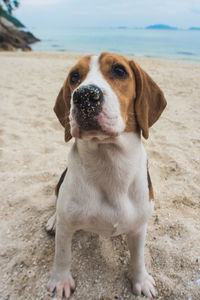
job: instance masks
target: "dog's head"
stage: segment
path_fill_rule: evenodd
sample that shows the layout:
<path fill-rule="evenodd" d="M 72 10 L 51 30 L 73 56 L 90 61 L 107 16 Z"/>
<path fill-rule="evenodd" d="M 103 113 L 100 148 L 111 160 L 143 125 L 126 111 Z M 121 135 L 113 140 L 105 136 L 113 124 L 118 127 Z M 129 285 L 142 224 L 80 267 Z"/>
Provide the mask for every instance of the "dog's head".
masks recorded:
<path fill-rule="evenodd" d="M 128 60 L 123 56 L 116 54 L 104 52 L 99 56 L 92 55 L 83 57 L 70 71 L 66 80 L 58 95 L 54 109 L 59 120 L 65 129 L 65 140 L 68 141 L 72 136 L 77 138 L 88 139 L 96 138 L 103 139 L 109 137 L 115 137 L 119 135 L 123 132 L 138 132 L 142 131 L 143 136 L 147 139 L 149 134 L 149 129 L 157 120 L 166 106 L 166 101 L 162 91 L 146 72 L 136 63 Z"/>

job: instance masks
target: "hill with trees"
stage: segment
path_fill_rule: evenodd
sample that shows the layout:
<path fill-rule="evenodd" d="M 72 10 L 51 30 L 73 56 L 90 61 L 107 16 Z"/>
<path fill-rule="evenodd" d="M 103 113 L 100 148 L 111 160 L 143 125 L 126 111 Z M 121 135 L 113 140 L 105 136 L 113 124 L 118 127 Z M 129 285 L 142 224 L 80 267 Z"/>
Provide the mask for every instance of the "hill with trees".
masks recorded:
<path fill-rule="evenodd" d="M 31 44 L 36 42 L 40 40 L 38 39 L 30 32 L 25 31 L 21 29 L 25 27 L 19 20 L 12 16 L 12 11 L 18 7 L 19 7 L 19 1 L 15 0 L 3 0 L 0 4 L 0 50 L 9 51 L 13 51 L 17 49 L 20 49 L 24 51 L 30 51 L 31 49 L 30 44 Z"/>

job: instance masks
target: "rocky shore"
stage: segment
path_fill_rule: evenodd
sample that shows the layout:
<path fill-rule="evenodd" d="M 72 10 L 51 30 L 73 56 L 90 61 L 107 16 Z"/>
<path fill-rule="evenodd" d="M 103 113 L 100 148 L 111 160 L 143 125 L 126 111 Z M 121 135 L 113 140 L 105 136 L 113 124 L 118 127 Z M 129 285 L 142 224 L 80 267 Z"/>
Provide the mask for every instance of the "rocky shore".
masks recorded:
<path fill-rule="evenodd" d="M 20 49 L 24 51 L 31 51 L 30 43 L 31 44 L 39 41 L 41 41 L 37 38 L 30 32 L 22 30 L 6 19 L 5 17 L 1 16 L 0 19 L 0 51 L 14 51 L 18 49 Z"/>

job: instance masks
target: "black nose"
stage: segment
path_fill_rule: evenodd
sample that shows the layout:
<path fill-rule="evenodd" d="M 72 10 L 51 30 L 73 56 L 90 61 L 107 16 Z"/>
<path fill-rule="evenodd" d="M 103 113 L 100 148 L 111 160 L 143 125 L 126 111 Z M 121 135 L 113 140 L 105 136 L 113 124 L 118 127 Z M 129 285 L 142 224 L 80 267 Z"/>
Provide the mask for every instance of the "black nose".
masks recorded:
<path fill-rule="evenodd" d="M 82 86 L 77 89 L 76 90 L 73 95 L 73 100 L 74 104 L 78 106 L 78 108 L 83 109 L 87 108 L 89 112 L 89 110 L 93 111 L 97 109 L 98 110 L 97 108 L 101 106 L 103 99 L 103 94 L 101 90 L 98 86 L 92 85 L 84 85 L 86 86 Z"/>
<path fill-rule="evenodd" d="M 73 101 L 75 105 L 74 110 L 76 120 L 80 126 L 83 130 L 98 130 L 100 127 L 95 117 L 96 116 L 102 111 L 103 95 L 103 94 L 100 88 L 94 85 L 86 85 L 80 87 L 76 89 L 73 95 Z"/>

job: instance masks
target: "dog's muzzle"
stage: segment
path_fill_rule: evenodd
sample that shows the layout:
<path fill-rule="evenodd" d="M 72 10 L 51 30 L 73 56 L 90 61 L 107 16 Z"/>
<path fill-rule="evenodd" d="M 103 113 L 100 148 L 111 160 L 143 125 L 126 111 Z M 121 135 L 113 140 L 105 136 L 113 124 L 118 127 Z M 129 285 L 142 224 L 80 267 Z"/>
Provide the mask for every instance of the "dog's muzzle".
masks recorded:
<path fill-rule="evenodd" d="M 103 94 L 100 88 L 94 85 L 86 85 L 78 88 L 74 91 L 73 96 L 74 111 L 76 120 L 80 127 L 85 130 L 96 130 L 100 129 L 100 127 L 96 119 L 95 118 L 102 110 L 102 105 L 104 100 L 103 95 Z"/>

